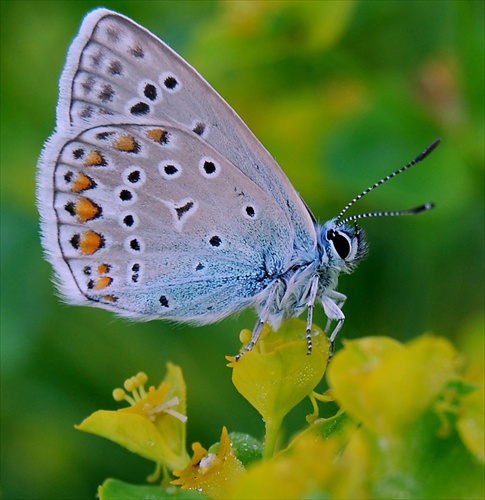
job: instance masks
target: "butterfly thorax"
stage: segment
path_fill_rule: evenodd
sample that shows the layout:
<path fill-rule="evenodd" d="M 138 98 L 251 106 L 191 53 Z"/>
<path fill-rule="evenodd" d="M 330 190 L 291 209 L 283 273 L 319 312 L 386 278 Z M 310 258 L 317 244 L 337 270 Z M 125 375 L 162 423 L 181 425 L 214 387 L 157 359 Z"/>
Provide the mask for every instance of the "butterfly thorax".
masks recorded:
<path fill-rule="evenodd" d="M 339 226 L 335 218 L 322 225 L 316 223 L 315 227 L 317 239 L 314 257 L 305 262 L 300 261 L 293 261 L 286 272 L 277 278 L 278 279 L 270 308 L 269 322 L 274 328 L 278 328 L 282 321 L 289 318 L 298 316 L 307 308 L 312 286 L 313 278 L 318 275 L 318 287 L 316 295 L 321 301 L 324 296 L 330 295 L 337 288 L 339 276 L 341 272 L 348 274 L 354 271 L 359 263 L 366 255 L 367 245 L 364 233 L 360 228 L 343 225 Z"/>

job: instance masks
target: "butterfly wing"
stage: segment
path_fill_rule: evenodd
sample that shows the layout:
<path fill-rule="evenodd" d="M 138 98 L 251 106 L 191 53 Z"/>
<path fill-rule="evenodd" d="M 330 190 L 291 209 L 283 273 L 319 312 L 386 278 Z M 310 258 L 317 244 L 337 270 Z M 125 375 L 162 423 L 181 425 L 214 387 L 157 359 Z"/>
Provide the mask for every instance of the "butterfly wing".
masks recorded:
<path fill-rule="evenodd" d="M 121 15 L 100 9 L 87 16 L 70 50 L 61 81 L 57 117 L 57 132 L 48 142 L 41 156 L 38 195 L 43 224 L 43 241 L 59 278 L 61 291 L 71 302 L 94 303 L 126 315 L 152 317 L 160 316 L 206 322 L 212 321 L 254 302 L 275 277 L 286 270 L 294 254 L 311 256 L 315 245 L 315 230 L 309 213 L 283 172 L 235 113 L 198 73 L 162 42 L 147 31 Z"/>
<path fill-rule="evenodd" d="M 299 243 L 306 248 L 313 249 L 315 240 L 314 225 L 306 208 L 283 171 L 235 112 L 203 78 L 199 73 L 158 38 L 126 17 L 100 8 L 88 15 L 83 23 L 80 34 L 72 46 L 61 88 L 61 95 L 65 93 L 66 99 L 62 99 L 59 108 L 59 119 L 83 130 L 91 122 L 89 118 L 93 115 L 96 125 L 102 120 L 111 124 L 113 119 L 131 117 L 136 121 L 152 123 L 154 118 L 176 122 L 199 135 L 258 185 L 267 191 L 278 202 L 297 231 Z"/>

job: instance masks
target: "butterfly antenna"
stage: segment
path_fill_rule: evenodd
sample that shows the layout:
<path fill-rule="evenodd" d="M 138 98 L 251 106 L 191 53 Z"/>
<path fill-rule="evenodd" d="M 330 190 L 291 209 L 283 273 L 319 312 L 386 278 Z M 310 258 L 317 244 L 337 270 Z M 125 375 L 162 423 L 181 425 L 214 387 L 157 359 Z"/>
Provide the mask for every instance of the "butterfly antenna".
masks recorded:
<path fill-rule="evenodd" d="M 394 177 L 395 177 L 420 162 L 425 158 L 438 146 L 442 139 L 438 138 L 432 143 L 412 161 L 392 173 L 381 179 L 352 199 L 341 211 L 336 218 L 337 226 L 342 225 L 350 221 L 355 221 L 358 219 L 369 217 L 390 216 L 412 215 L 429 210 L 434 207 L 434 204 L 429 202 L 417 207 L 411 209 L 396 211 L 384 211 L 364 213 L 355 215 L 342 220 L 342 216 L 347 212 L 350 207 L 364 196 L 376 188 Z"/>

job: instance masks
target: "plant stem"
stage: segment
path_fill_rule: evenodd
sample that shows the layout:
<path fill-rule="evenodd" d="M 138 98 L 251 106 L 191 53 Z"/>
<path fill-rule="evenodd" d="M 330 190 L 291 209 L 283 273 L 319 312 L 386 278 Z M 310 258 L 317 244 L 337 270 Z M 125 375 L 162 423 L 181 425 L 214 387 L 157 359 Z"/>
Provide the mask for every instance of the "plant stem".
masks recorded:
<path fill-rule="evenodd" d="M 266 432 L 264 445 L 263 456 L 264 461 L 265 460 L 269 459 L 274 455 L 278 434 L 282 423 L 282 419 L 278 418 L 279 419 L 271 419 L 265 422 L 265 426 Z"/>

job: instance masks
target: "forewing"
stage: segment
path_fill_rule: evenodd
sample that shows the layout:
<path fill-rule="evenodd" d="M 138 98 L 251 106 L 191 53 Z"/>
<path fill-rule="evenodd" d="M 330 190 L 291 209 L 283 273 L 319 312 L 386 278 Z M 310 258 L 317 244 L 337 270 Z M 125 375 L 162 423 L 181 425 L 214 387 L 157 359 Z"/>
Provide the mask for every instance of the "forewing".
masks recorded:
<path fill-rule="evenodd" d="M 136 123 L 174 122 L 200 136 L 277 201 L 296 233 L 295 245 L 300 253 L 313 250 L 315 243 L 315 230 L 310 214 L 283 171 L 234 111 L 204 79 L 185 61 L 158 38 L 126 17 L 100 8 L 87 16 L 71 49 L 61 87 L 61 99 L 59 107 L 59 120 L 81 130 L 92 124 L 110 123 L 130 117 Z"/>

